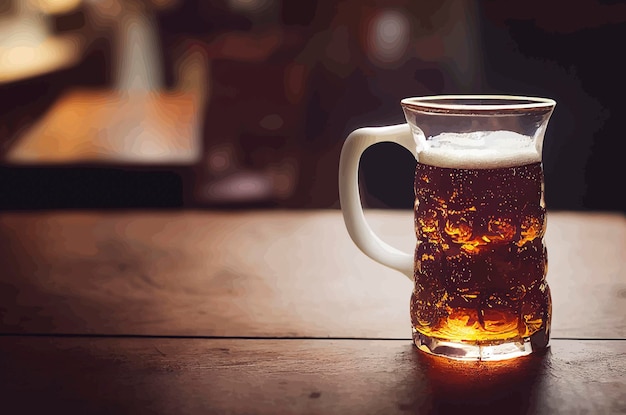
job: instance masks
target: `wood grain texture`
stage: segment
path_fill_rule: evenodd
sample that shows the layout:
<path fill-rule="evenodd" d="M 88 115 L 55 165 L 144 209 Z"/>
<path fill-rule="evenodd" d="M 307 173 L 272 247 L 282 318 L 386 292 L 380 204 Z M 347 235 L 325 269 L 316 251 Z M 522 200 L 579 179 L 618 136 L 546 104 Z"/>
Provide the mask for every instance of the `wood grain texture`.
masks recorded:
<path fill-rule="evenodd" d="M 199 116 L 200 104 L 194 93 L 177 91 L 140 93 L 107 90 L 81 90 L 71 92 L 60 98 L 48 112 L 8 150 L 5 161 L 15 164 L 81 164 L 90 163 L 113 164 L 191 164 L 199 161 L 201 145 Z"/>
<path fill-rule="evenodd" d="M 596 414 L 616 414 L 626 412 L 626 341 L 555 341 L 547 354 L 504 363 L 461 363 L 430 357 L 418 351 L 409 341 L 319 340 L 248 340 L 16 337 L 0 337 L 0 400 L 6 413 L 40 413 L 54 408 L 55 413 L 87 413 L 180 414 L 207 413 L 230 414 L 362 414 L 463 413 L 552 414 L 591 413 Z"/>
<path fill-rule="evenodd" d="M 216 336 L 410 338 L 409 299 L 412 284 L 407 278 L 370 260 L 357 249 L 348 237 L 339 211 L 302 211 L 190 212 L 142 212 L 4 213 L 0 215 L 0 264 L 0 333 L 78 333 Z M 626 338 L 626 219 L 620 214 L 549 213 L 547 240 L 550 261 L 548 277 L 553 297 L 553 337 L 582 338 Z M 410 251 L 414 243 L 411 212 L 368 211 L 370 225 L 393 245 Z"/>

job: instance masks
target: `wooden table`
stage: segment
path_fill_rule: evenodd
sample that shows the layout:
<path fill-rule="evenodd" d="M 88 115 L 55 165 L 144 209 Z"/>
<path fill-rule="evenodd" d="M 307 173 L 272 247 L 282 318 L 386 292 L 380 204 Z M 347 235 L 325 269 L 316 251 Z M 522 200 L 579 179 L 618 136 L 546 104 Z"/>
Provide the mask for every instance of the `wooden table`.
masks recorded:
<path fill-rule="evenodd" d="M 626 413 L 626 218 L 621 214 L 550 212 L 546 238 L 550 260 L 548 279 L 553 293 L 554 315 L 551 348 L 546 354 L 498 363 L 453 363 L 425 355 L 412 346 L 408 310 L 411 281 L 371 261 L 357 250 L 348 238 L 339 211 L 141 212 L 0 213 L 0 385 L 0 401 L 5 413 L 39 413 L 45 409 L 68 413 L 441 413 L 478 408 L 488 413 Z M 369 223 L 389 242 L 408 251 L 413 245 L 411 212 L 368 211 Z"/>
<path fill-rule="evenodd" d="M 198 94 L 188 91 L 129 92 L 114 90 L 76 90 L 68 93 L 59 99 L 45 115 L 31 128 L 16 140 L 5 156 L 5 162 L 15 165 L 55 165 L 90 164 L 111 165 L 192 165 L 200 159 L 202 144 L 199 118 L 202 106 Z"/>

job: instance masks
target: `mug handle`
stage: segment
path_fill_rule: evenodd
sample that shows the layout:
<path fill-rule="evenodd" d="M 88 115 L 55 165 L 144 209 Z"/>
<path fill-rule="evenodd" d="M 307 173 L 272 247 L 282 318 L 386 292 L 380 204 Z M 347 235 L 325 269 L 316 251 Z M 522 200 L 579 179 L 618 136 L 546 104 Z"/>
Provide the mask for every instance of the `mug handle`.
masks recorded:
<path fill-rule="evenodd" d="M 340 158 L 339 173 L 339 190 L 340 202 L 345 224 L 350 236 L 359 249 L 368 256 L 381 264 L 401 272 L 413 281 L 414 256 L 396 249 L 383 241 L 375 234 L 366 221 L 361 203 L 358 181 L 358 170 L 362 153 L 371 145 L 382 142 L 391 142 L 399 144 L 411 152 L 417 160 L 416 144 L 408 124 L 401 124 L 393 126 L 362 128 L 351 133 L 343 144 Z"/>

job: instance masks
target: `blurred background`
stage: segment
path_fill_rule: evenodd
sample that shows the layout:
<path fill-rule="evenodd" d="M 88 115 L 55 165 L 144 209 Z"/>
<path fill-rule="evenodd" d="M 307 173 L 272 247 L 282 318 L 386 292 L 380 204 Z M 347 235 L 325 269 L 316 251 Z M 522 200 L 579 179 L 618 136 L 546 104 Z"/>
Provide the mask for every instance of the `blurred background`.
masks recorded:
<path fill-rule="evenodd" d="M 0 0 L 0 209 L 147 208 L 338 208 L 337 174 L 340 148 L 346 136 L 357 127 L 387 125 L 404 122 L 399 100 L 410 96 L 453 93 L 496 93 L 552 97 L 558 102 L 543 145 L 547 204 L 551 210 L 626 210 L 620 152 L 624 62 L 619 51 L 626 34 L 626 5 L 620 1 L 594 0 L 544 2 L 361 0 Z M 414 161 L 409 153 L 394 144 L 379 144 L 365 153 L 362 163 L 364 205 L 375 208 L 411 209 Z"/>

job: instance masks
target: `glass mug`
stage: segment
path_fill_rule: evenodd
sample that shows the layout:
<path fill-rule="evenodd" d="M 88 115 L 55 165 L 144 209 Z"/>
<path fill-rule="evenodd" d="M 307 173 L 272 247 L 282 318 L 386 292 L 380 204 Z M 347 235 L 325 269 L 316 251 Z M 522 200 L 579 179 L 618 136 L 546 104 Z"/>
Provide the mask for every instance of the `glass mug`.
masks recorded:
<path fill-rule="evenodd" d="M 421 350 L 432 354 L 463 360 L 499 360 L 523 356 L 548 347 L 551 316 L 551 296 L 546 280 L 547 253 L 543 238 L 547 227 L 541 154 L 545 130 L 556 103 L 552 99 L 514 96 L 460 96 L 409 97 L 400 102 L 408 124 L 358 129 L 349 135 L 342 148 L 339 173 L 340 200 L 346 227 L 354 243 L 368 256 L 380 263 L 407 275 L 414 283 L 410 306 L 414 343 Z M 370 228 L 364 218 L 358 186 L 358 170 L 361 154 L 370 146 L 380 142 L 394 142 L 408 149 L 416 157 L 414 220 L 417 241 L 414 255 L 402 252 L 382 241 Z"/>

